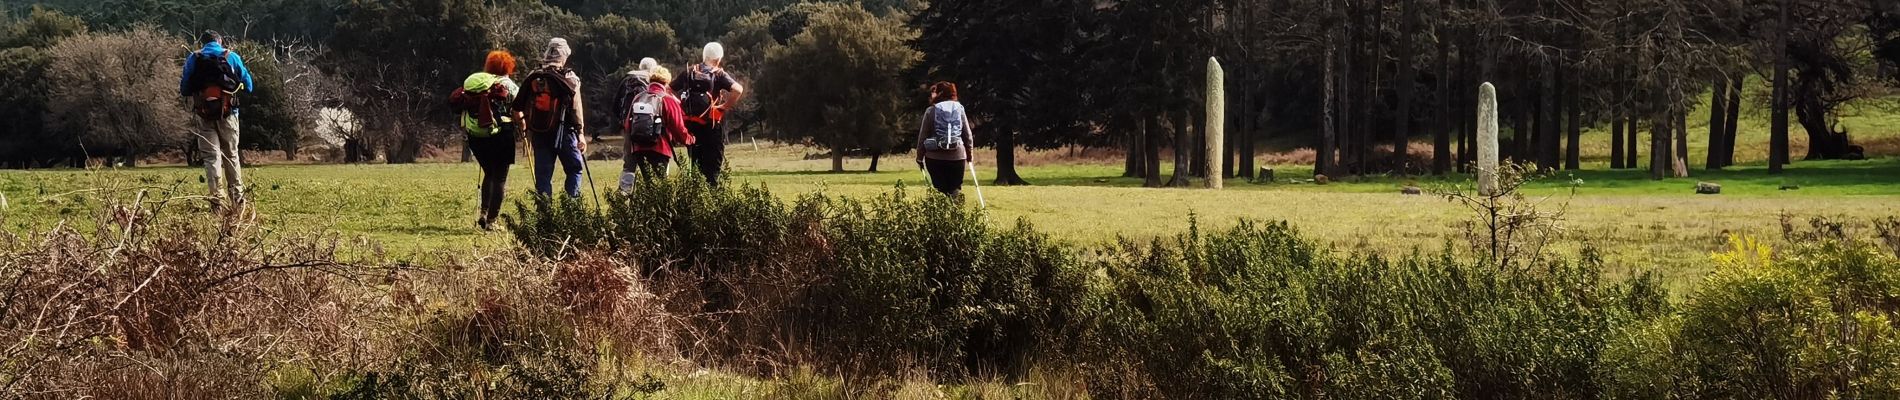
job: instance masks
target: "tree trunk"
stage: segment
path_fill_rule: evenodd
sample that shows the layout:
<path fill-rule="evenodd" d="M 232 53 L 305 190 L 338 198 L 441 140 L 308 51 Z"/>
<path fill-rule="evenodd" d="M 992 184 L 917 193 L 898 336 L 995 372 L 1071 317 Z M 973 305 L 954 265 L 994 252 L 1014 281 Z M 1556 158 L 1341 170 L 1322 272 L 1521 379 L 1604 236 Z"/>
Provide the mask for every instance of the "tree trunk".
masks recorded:
<path fill-rule="evenodd" d="M 1407 174 L 1409 137 L 1412 132 L 1412 110 L 1414 101 L 1413 97 L 1417 79 L 1417 67 L 1413 65 L 1415 52 L 1414 43 L 1417 22 L 1415 6 L 1416 0 L 1401 0 L 1399 15 L 1401 19 L 1398 46 L 1397 65 L 1399 69 L 1395 82 L 1398 102 L 1392 130 L 1393 155 L 1392 167 L 1398 174 Z"/>
<path fill-rule="evenodd" d="M 1684 178 L 1689 176 L 1688 150 L 1687 139 L 1689 135 L 1686 124 L 1687 118 L 1687 111 L 1677 111 L 1671 119 L 1676 126 L 1672 129 L 1675 148 L 1672 153 L 1672 159 L 1671 168 L 1673 177 Z"/>
<path fill-rule="evenodd" d="M 1745 82 L 1745 74 L 1736 74 L 1730 87 L 1729 96 L 1726 102 L 1726 110 L 1725 114 L 1727 118 L 1724 124 L 1725 129 L 1721 160 L 1724 167 L 1734 165 L 1734 157 L 1736 137 L 1738 130 L 1740 105 Z"/>
<path fill-rule="evenodd" d="M 993 184 L 999 186 L 1026 185 L 1030 184 L 1019 176 L 1014 162 L 1016 145 L 1014 140 L 1015 132 L 1007 130 L 998 131 L 996 142 L 997 157 L 996 178 Z"/>
<path fill-rule="evenodd" d="M 1567 135 L 1564 162 L 1564 169 L 1569 170 L 1580 170 L 1581 133 L 1583 121 L 1582 106 L 1579 99 L 1580 91 L 1574 78 L 1568 82 L 1564 92 L 1564 107 L 1567 111 L 1566 120 Z"/>
<path fill-rule="evenodd" d="M 1432 175 L 1445 175 L 1450 169 L 1452 161 L 1451 136 L 1453 127 L 1449 119 L 1454 109 L 1450 89 L 1451 73 L 1449 59 L 1450 40 L 1443 31 L 1434 36 L 1438 36 L 1437 56 L 1436 99 L 1438 106 L 1434 108 L 1434 134 L 1432 168 Z M 1450 0 L 1440 0 L 1440 21 L 1446 20 L 1444 10 L 1449 10 Z M 1442 26 L 1444 22 L 1434 26 Z"/>
<path fill-rule="evenodd" d="M 1624 121 L 1620 109 L 1612 119 L 1611 126 L 1612 142 L 1611 142 L 1610 165 L 1610 169 L 1621 169 L 1625 168 L 1624 157 Z"/>
<path fill-rule="evenodd" d="M 1845 133 L 1837 130 L 1828 120 L 1831 108 L 1826 104 L 1826 100 L 1821 98 L 1820 89 L 1815 87 L 1824 78 L 1804 72 L 1790 93 L 1791 97 L 1788 101 L 1792 104 L 1796 119 L 1808 136 L 1808 150 L 1804 160 L 1844 159 L 1848 151 L 1848 142 Z"/>
<path fill-rule="evenodd" d="M 1638 118 L 1632 114 L 1627 117 L 1626 121 L 1627 126 L 1624 131 L 1627 137 L 1624 143 L 1626 147 L 1624 152 L 1625 162 L 1625 167 L 1633 169 L 1638 168 L 1638 154 L 1640 133 L 1638 127 Z"/>
<path fill-rule="evenodd" d="M 873 154 L 871 160 L 868 172 L 875 173 L 880 171 L 878 170 L 881 157 L 881 155 Z"/>
<path fill-rule="evenodd" d="M 1144 177 L 1145 165 L 1143 143 L 1144 138 L 1140 128 L 1131 131 L 1131 134 L 1124 137 L 1125 146 L 1124 147 L 1126 151 L 1123 177 Z M 1143 126 L 1146 122 L 1136 124 Z"/>
<path fill-rule="evenodd" d="M 1184 110 L 1179 113 L 1172 130 L 1174 137 L 1173 162 L 1172 175 L 1166 186 L 1173 187 L 1186 187 L 1191 186 L 1191 174 L 1193 167 L 1192 156 L 1194 152 L 1193 131 L 1191 127 L 1192 113 Z"/>
<path fill-rule="evenodd" d="M 465 136 L 463 143 L 464 145 L 462 149 L 460 162 L 464 163 L 473 162 L 473 153 L 468 141 Z"/>
<path fill-rule="evenodd" d="M 1728 78 L 1715 78 L 1711 92 L 1709 124 L 1708 125 L 1708 141 L 1704 167 L 1709 170 L 1721 170 L 1724 166 L 1722 159 L 1723 149 L 1733 146 L 1725 143 L 1727 129 L 1725 125 L 1728 120 L 1726 113 L 1728 109 L 1726 102 L 1728 98 Z"/>
<path fill-rule="evenodd" d="M 1158 133 L 1159 127 L 1155 120 L 1161 117 L 1145 116 L 1139 118 L 1138 129 L 1140 136 L 1143 166 L 1144 187 L 1161 187 L 1159 150 L 1162 144 Z"/>
<path fill-rule="evenodd" d="M 1785 164 L 1789 163 L 1788 76 L 1789 61 L 1787 51 L 1788 36 L 1790 32 L 1790 0 L 1780 0 L 1778 9 L 1779 20 L 1774 48 L 1776 53 L 1776 57 L 1772 73 L 1771 112 L 1771 130 L 1768 171 L 1772 174 L 1780 174 Z"/>
<path fill-rule="evenodd" d="M 1334 173 L 1335 140 L 1337 136 L 1335 107 L 1338 103 L 1335 78 L 1338 61 L 1335 57 L 1335 44 L 1336 36 L 1330 27 L 1325 35 L 1323 48 L 1321 129 L 1314 173 L 1318 175 L 1329 175 Z M 1330 15 L 1332 2 L 1328 1 L 1326 6 Z"/>
<path fill-rule="evenodd" d="M 1204 144 L 1206 140 L 1204 126 L 1205 118 L 1201 115 L 1205 112 L 1189 111 L 1188 118 L 1193 122 L 1187 132 L 1191 133 L 1187 139 L 1190 146 L 1189 153 L 1189 177 L 1200 178 L 1207 177 L 1207 158 L 1214 155 L 1207 154 Z"/>
<path fill-rule="evenodd" d="M 1539 128 L 1536 132 L 1536 158 L 1539 170 L 1552 170 L 1559 166 L 1559 158 L 1561 123 L 1560 86 L 1563 79 L 1561 69 L 1547 59 L 1544 63 L 1542 89 L 1540 93 L 1540 102 Z"/>
<path fill-rule="evenodd" d="M 1652 133 L 1650 143 L 1650 171 L 1652 179 L 1660 180 L 1670 175 L 1672 141 L 1670 137 L 1672 123 L 1667 122 L 1672 118 L 1666 116 L 1656 119 L 1651 125 Z"/>

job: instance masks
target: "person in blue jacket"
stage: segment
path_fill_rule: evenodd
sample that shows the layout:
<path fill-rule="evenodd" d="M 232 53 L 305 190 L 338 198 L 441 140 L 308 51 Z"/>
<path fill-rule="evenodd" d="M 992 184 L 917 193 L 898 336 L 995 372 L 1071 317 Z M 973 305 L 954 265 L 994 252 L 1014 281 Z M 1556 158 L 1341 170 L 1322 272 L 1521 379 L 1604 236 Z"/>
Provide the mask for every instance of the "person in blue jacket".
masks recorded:
<path fill-rule="evenodd" d="M 199 37 L 203 47 L 187 56 L 184 62 L 180 86 L 180 96 L 190 98 L 199 121 L 198 130 L 192 133 L 197 136 L 197 153 L 206 167 L 205 177 L 214 209 L 220 207 L 227 199 L 239 204 L 243 202 L 242 176 L 238 149 L 239 123 L 237 93 L 250 91 L 254 87 L 250 71 L 245 67 L 239 54 L 224 47 L 221 35 L 214 31 L 206 31 Z"/>

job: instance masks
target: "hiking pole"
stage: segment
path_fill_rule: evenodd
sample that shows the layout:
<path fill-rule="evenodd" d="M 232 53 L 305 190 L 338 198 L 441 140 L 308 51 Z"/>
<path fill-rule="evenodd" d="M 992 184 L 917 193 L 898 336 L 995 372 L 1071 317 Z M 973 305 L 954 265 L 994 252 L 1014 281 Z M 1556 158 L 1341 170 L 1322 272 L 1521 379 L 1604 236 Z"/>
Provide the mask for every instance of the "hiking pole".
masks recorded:
<path fill-rule="evenodd" d="M 588 181 L 589 188 L 593 195 L 594 201 L 596 206 L 596 210 L 604 210 L 601 205 L 601 196 L 591 174 L 591 167 L 584 152 L 581 155 L 581 165 L 585 176 Z M 584 138 L 577 137 L 576 140 L 584 140 Z"/>
<path fill-rule="evenodd" d="M 979 199 L 979 204 L 981 208 L 985 209 L 987 208 L 986 201 L 982 193 L 979 180 L 975 171 L 973 161 L 966 159 L 966 167 L 970 172 L 971 178 Z"/>

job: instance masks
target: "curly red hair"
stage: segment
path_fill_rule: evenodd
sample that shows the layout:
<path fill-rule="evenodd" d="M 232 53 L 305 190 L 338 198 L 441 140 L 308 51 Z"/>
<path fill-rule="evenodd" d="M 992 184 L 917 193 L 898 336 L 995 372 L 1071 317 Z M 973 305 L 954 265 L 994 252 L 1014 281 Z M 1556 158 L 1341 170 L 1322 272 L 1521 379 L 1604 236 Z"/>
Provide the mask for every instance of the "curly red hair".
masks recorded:
<path fill-rule="evenodd" d="M 488 53 L 485 60 L 484 71 L 490 74 L 505 76 L 510 76 L 514 73 L 516 66 L 516 62 L 512 54 L 504 50 L 496 50 Z"/>
<path fill-rule="evenodd" d="M 940 81 L 930 85 L 930 92 L 934 101 L 954 101 L 958 100 L 957 88 L 955 84 L 947 81 Z"/>

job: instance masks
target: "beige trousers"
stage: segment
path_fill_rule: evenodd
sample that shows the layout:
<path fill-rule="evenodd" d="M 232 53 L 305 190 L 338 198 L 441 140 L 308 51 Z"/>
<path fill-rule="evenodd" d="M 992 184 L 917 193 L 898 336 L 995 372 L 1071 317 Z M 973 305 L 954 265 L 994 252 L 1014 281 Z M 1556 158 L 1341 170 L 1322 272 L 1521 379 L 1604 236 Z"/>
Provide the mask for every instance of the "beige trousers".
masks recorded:
<path fill-rule="evenodd" d="M 240 123 L 236 112 L 229 116 L 218 120 L 207 120 L 199 119 L 199 128 L 196 133 L 198 148 L 197 153 L 204 163 L 205 169 L 205 177 L 211 198 L 239 198 L 242 194 L 242 176 L 238 146 Z M 219 190 L 222 183 L 224 190 Z"/>

